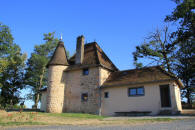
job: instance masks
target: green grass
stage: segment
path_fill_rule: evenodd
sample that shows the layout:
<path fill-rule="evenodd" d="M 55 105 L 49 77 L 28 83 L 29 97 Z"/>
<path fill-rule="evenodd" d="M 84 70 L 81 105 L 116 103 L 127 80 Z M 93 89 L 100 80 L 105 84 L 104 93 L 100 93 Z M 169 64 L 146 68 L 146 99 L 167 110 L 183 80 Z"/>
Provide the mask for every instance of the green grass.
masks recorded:
<path fill-rule="evenodd" d="M 81 125 L 99 125 L 104 124 L 108 125 L 119 124 L 129 124 L 140 123 L 159 122 L 168 122 L 176 120 L 178 120 L 179 119 L 165 118 L 151 118 L 135 119 L 131 118 L 126 120 L 120 119 L 122 120 L 118 119 L 116 120 L 111 118 L 111 120 L 103 120 L 108 117 L 90 114 L 78 113 L 51 113 L 33 112 L 24 112 L 20 113 L 9 113 L 10 117 L 9 115 L 8 117 L 8 113 L 0 113 L 0 126 L 7 127 L 5 126 L 9 126 L 36 125 L 54 125 L 52 124 L 59 125 L 65 125 L 69 124 L 74 125 L 76 124 Z"/>
<path fill-rule="evenodd" d="M 38 113 L 41 114 L 49 116 L 61 117 L 70 118 L 77 118 L 80 119 L 78 118 L 83 119 L 102 119 L 107 118 L 105 116 L 101 116 L 90 114 L 76 113 Z"/>
<path fill-rule="evenodd" d="M 0 122 L 0 126 L 13 126 L 26 125 L 47 125 L 45 123 L 39 122 L 30 122 L 32 121 L 24 122 L 15 122 L 12 121 L 8 122 Z"/>
<path fill-rule="evenodd" d="M 0 116 L 0 123 L 2 122 L 2 118 Z M 0 125 L 0 126 L 1 126 L 2 125 Z"/>

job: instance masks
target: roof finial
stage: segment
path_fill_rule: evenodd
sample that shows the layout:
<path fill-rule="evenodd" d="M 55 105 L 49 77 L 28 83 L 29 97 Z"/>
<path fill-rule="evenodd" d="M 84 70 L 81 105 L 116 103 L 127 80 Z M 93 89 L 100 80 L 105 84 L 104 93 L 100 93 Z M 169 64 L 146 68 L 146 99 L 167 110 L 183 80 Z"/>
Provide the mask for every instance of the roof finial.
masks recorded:
<path fill-rule="evenodd" d="M 63 37 L 62 39 L 62 34 L 61 32 L 60 41 L 62 41 Z"/>

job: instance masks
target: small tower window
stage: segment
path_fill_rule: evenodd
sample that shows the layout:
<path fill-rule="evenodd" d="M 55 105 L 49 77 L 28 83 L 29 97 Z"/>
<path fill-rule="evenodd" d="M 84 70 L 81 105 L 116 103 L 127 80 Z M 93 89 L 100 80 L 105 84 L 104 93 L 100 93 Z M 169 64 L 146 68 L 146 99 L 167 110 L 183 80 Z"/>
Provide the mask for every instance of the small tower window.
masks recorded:
<path fill-rule="evenodd" d="M 104 92 L 104 98 L 109 98 L 109 92 Z"/>
<path fill-rule="evenodd" d="M 81 101 L 86 102 L 88 101 L 88 93 L 82 93 L 81 96 Z"/>
<path fill-rule="evenodd" d="M 84 69 L 83 70 L 83 75 L 88 75 L 89 74 L 89 70 L 90 69 L 86 68 Z"/>

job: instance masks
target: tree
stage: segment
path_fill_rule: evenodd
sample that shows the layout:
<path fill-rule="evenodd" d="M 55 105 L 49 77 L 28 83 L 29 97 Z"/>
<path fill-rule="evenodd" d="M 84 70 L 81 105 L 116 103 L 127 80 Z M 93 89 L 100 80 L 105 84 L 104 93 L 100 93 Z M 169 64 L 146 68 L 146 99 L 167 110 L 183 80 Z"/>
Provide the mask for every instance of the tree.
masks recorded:
<path fill-rule="evenodd" d="M 195 44 L 190 41 L 186 41 L 186 43 L 184 44 L 180 44 L 180 48 L 177 53 L 177 61 L 175 65 L 176 69 L 177 75 L 183 82 L 185 87 L 182 92 L 182 97 L 188 98 L 187 99 L 188 104 L 192 104 L 192 97 L 194 96 L 195 92 L 195 88 L 193 86 L 193 78 L 195 77 L 194 64 L 194 59 L 192 59 L 193 51 L 192 52 L 193 47 Z"/>
<path fill-rule="evenodd" d="M 178 61 L 176 65 L 178 77 L 182 79 L 183 82 L 185 87 L 183 91 L 182 96 L 187 98 L 187 100 L 188 104 L 192 104 L 192 98 L 195 94 L 195 89 L 193 88 L 195 73 L 194 68 L 195 68 L 194 64 L 195 52 L 195 1 L 193 0 L 174 0 L 174 1 L 177 5 L 172 14 L 167 16 L 165 20 L 165 21 L 170 22 L 180 23 L 178 25 L 178 30 L 175 32 L 174 33 L 175 40 L 178 44 L 180 49 L 179 50 L 177 53 L 177 61 Z"/>
<path fill-rule="evenodd" d="M 9 30 L 8 26 L 4 25 L 1 23 L 0 24 L 0 73 L 4 72 L 3 71 L 8 65 L 7 55 L 9 51 L 11 46 L 13 43 L 13 38 L 11 34 L 10 29 Z"/>
<path fill-rule="evenodd" d="M 156 31 L 152 33 L 145 39 L 144 43 L 139 46 L 136 46 L 136 50 L 137 51 L 133 52 L 134 60 L 134 64 L 135 64 L 137 68 L 142 67 L 143 67 L 143 64 L 139 62 L 138 61 L 143 58 L 148 60 L 149 61 L 150 61 L 149 65 L 153 64 L 162 66 L 170 72 L 173 72 L 172 65 L 173 61 L 175 60 L 175 56 L 174 53 L 176 49 L 176 44 L 174 41 L 174 39 L 168 29 L 168 26 L 166 26 L 161 30 L 157 29 Z"/>
<path fill-rule="evenodd" d="M 177 5 L 177 6 L 172 13 L 172 14 L 167 16 L 165 20 L 167 22 L 177 22 L 179 23 L 179 27 L 177 31 L 175 32 L 177 36 L 177 41 L 179 42 L 187 40 L 190 38 L 193 38 L 194 40 L 195 34 L 194 36 L 195 32 L 195 1 L 193 0 L 173 0 Z M 183 43 L 185 43 L 184 41 Z"/>
<path fill-rule="evenodd" d="M 13 39 L 12 35 L 8 26 L 1 24 L 0 25 L 0 69 L 1 73 L 0 74 L 0 104 L 5 108 L 8 104 L 13 106 L 15 104 L 19 103 L 20 100 L 19 91 L 20 90 L 23 88 L 24 84 L 23 85 L 24 69 L 25 65 L 24 63 L 26 59 L 26 54 L 22 54 L 21 51 L 20 47 L 17 44 L 13 43 Z"/>
<path fill-rule="evenodd" d="M 59 40 L 53 36 L 56 34 L 53 31 L 52 33 L 44 34 L 44 37 L 45 43 L 40 45 L 36 45 L 32 54 L 31 52 L 31 57 L 29 58 L 27 62 L 27 66 L 25 78 L 25 84 L 32 89 L 32 93 L 27 96 L 34 100 L 34 107 L 37 108 L 38 103 L 40 99 L 40 92 L 39 94 L 40 89 L 46 87 L 47 85 L 47 71 L 46 66 L 50 59 L 56 47 Z"/>

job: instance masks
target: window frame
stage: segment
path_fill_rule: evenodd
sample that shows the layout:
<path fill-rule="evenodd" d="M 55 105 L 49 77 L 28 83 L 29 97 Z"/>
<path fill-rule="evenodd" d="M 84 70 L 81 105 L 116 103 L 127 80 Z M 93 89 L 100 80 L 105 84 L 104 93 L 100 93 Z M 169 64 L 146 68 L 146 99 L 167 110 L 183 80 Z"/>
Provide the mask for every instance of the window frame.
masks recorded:
<path fill-rule="evenodd" d="M 89 93 L 81 93 L 81 102 L 87 102 L 89 97 L 88 94 Z M 84 95 L 87 95 L 87 99 L 84 99 Z"/>
<path fill-rule="evenodd" d="M 105 92 L 104 93 L 104 98 L 109 98 L 109 92 L 107 91 Z M 106 97 L 106 95 L 107 95 L 107 96 Z"/>
<path fill-rule="evenodd" d="M 128 97 L 141 96 L 145 96 L 145 90 L 144 86 L 142 86 L 138 87 L 128 88 Z M 136 89 L 136 94 L 135 95 L 131 95 L 130 92 L 131 89 Z M 143 88 L 143 94 L 138 94 L 138 90 L 139 88 Z"/>
<path fill-rule="evenodd" d="M 82 71 L 83 76 L 85 76 L 89 75 L 89 68 L 84 68 Z M 87 74 L 85 73 L 87 70 L 88 73 Z"/>

